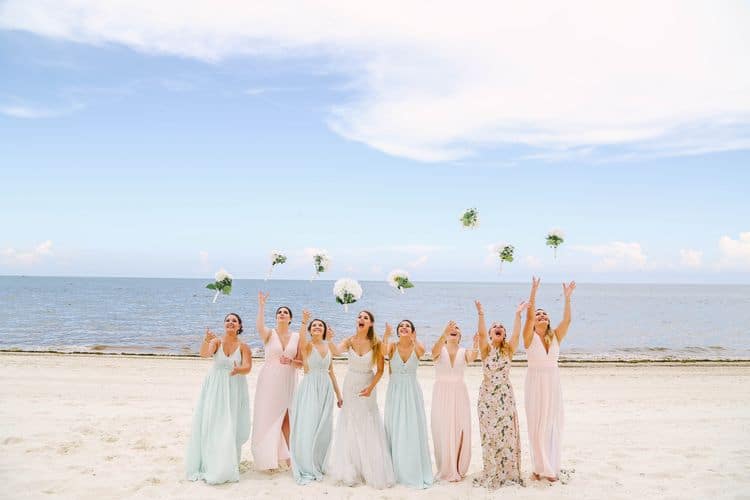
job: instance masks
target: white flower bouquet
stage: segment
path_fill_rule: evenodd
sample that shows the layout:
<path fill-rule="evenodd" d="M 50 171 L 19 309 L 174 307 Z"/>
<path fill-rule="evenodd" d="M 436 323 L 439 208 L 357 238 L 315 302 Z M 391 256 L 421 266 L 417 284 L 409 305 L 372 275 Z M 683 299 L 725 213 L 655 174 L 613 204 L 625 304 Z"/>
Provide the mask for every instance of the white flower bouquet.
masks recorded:
<path fill-rule="evenodd" d="M 330 257 L 325 250 L 316 250 L 313 256 L 313 261 L 315 272 L 315 276 L 312 278 L 314 279 L 319 276 L 319 274 L 326 271 L 330 265 Z"/>
<path fill-rule="evenodd" d="M 333 292 L 336 299 L 336 302 L 343 305 L 345 312 L 348 312 L 348 305 L 354 303 L 360 299 L 362 295 L 362 289 L 359 283 L 355 280 L 347 278 L 343 278 L 336 281 L 333 288 Z"/>
<path fill-rule="evenodd" d="M 232 277 L 227 271 L 222 268 L 215 275 L 215 281 L 206 285 L 206 288 L 217 291 L 216 292 L 211 303 L 215 303 L 220 293 L 227 295 L 231 294 L 232 288 Z"/>
<path fill-rule="evenodd" d="M 274 250 L 271 254 L 271 266 L 265 279 L 268 280 L 271 276 L 274 266 L 281 264 L 284 264 L 287 260 L 286 256 Z"/>
<path fill-rule="evenodd" d="M 557 249 L 564 241 L 564 234 L 562 230 L 558 229 L 552 229 L 548 234 L 546 238 L 546 245 L 554 248 L 554 256 L 556 260 L 556 255 Z"/>
<path fill-rule="evenodd" d="M 466 229 L 473 229 L 479 226 L 479 216 L 477 208 L 471 208 L 464 211 L 460 219 L 462 226 Z"/>
<path fill-rule="evenodd" d="M 409 276 L 407 272 L 403 270 L 394 270 L 390 273 L 389 273 L 387 281 L 393 287 L 397 289 L 403 294 L 405 289 L 414 287 L 414 284 L 410 281 Z"/>

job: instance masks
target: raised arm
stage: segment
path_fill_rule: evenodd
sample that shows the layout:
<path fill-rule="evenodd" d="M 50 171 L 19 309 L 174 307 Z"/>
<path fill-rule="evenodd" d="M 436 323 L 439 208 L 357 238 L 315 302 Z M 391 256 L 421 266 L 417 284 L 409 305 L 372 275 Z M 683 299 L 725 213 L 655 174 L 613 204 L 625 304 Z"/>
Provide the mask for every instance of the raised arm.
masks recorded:
<path fill-rule="evenodd" d="M 334 338 L 335 334 L 333 328 L 328 327 L 328 342 L 329 348 L 333 356 L 341 356 L 345 352 L 347 352 L 350 346 L 350 338 L 345 338 L 341 343 L 337 344 L 334 342 Z"/>
<path fill-rule="evenodd" d="M 235 363 L 233 368 L 231 372 L 230 371 L 230 376 L 238 375 L 239 374 L 244 375 L 248 374 L 251 370 L 252 366 L 252 353 L 249 347 L 246 344 L 242 343 L 240 345 L 241 359 L 241 363 L 239 366 Z"/>
<path fill-rule="evenodd" d="M 465 359 L 467 363 L 471 362 L 476 361 L 480 354 L 479 345 L 479 335 L 478 333 L 473 336 L 473 345 L 472 349 L 465 349 Z"/>
<path fill-rule="evenodd" d="M 200 347 L 199 354 L 202 357 L 209 357 L 213 356 L 216 352 L 221 343 L 220 339 L 215 336 L 207 327 L 206 332 L 203 340 Z"/>
<path fill-rule="evenodd" d="M 449 321 L 444 330 L 441 336 L 436 342 L 432 348 L 432 356 L 433 360 L 437 360 L 439 357 L 446 340 L 449 331 L 456 326 L 455 321 Z"/>
<path fill-rule="evenodd" d="M 559 343 L 561 344 L 566 335 L 571 322 L 571 296 L 576 287 L 575 281 L 572 281 L 567 285 L 563 282 L 563 289 L 565 301 L 563 318 L 555 330 L 555 334 Z"/>
<path fill-rule="evenodd" d="M 529 306 L 528 302 L 524 301 L 519 304 L 515 312 L 512 334 L 509 343 L 511 350 L 511 356 L 516 350 L 518 346 L 520 334 L 522 318 L 522 314 Z"/>
<path fill-rule="evenodd" d="M 297 354 L 293 362 L 293 366 L 300 368 L 304 366 L 304 360 L 309 354 L 311 345 L 308 341 L 307 336 L 307 327 L 310 321 L 311 313 L 307 310 L 303 310 L 302 317 L 298 338 L 299 338 L 298 345 Z"/>
<path fill-rule="evenodd" d="M 390 358 L 391 354 L 391 348 L 392 344 L 391 344 L 390 340 L 392 333 L 392 328 L 390 324 L 386 322 L 384 334 L 382 340 L 380 347 L 381 351 L 381 355 L 385 358 Z"/>
<path fill-rule="evenodd" d="M 524 345 L 525 349 L 528 349 L 533 339 L 534 331 L 533 329 L 535 320 L 535 303 L 536 295 L 540 282 L 540 278 L 532 277 L 532 285 L 528 305 L 526 320 L 523 330 Z"/>
<path fill-rule="evenodd" d="M 475 300 L 475 305 L 477 310 L 478 318 L 478 324 L 477 328 L 478 336 L 478 348 L 483 360 L 489 352 L 488 333 L 486 328 L 486 324 L 482 305 L 480 301 Z"/>
<path fill-rule="evenodd" d="M 268 297 L 268 294 L 263 294 L 263 292 L 259 290 L 258 295 L 258 309 L 256 321 L 256 328 L 261 339 L 264 345 L 267 343 L 270 337 L 271 331 L 267 329 L 264 322 L 265 308 L 266 301 Z"/>

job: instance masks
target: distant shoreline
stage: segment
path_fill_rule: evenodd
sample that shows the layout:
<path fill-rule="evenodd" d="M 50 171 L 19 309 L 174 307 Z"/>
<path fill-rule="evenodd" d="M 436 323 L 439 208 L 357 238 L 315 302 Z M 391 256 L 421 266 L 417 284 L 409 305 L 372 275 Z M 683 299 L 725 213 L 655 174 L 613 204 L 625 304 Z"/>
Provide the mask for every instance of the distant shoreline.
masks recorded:
<path fill-rule="evenodd" d="M 645 366 L 651 365 L 660 366 L 687 366 L 691 365 L 708 366 L 714 365 L 721 366 L 750 366 L 750 359 L 645 359 L 614 359 L 588 360 L 564 359 L 559 359 L 559 365 L 564 366 L 606 365 L 617 366 L 630 366 L 634 365 Z M 201 359 L 198 354 L 137 353 L 105 352 L 97 351 L 77 351 L 41 350 L 0 349 L 0 357 L 11 355 L 42 356 L 46 355 L 67 356 L 104 356 L 128 358 L 142 358 L 187 359 Z M 513 360 L 513 366 L 526 366 L 526 359 Z M 432 361 L 429 357 L 420 359 L 420 365 L 432 365 Z M 345 361 L 347 357 L 335 357 L 334 361 Z M 253 360 L 263 360 L 264 356 L 253 356 Z M 479 366 L 479 361 L 471 364 Z"/>

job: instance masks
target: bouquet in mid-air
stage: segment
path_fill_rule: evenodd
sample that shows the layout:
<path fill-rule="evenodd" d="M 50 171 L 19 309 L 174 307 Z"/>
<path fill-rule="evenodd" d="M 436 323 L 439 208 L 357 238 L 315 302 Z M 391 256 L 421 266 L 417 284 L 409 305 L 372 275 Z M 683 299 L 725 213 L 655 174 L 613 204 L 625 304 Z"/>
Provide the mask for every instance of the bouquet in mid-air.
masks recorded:
<path fill-rule="evenodd" d="M 215 303 L 220 293 L 226 295 L 231 294 L 232 288 L 232 275 L 222 268 L 215 274 L 215 281 L 206 285 L 206 288 L 217 291 L 216 292 L 211 303 Z"/>
<path fill-rule="evenodd" d="M 359 283 L 355 280 L 347 278 L 343 278 L 336 281 L 333 288 L 333 292 L 337 303 L 342 304 L 344 307 L 345 312 L 348 312 L 348 305 L 354 303 L 362 297 L 362 289 Z"/>
<path fill-rule="evenodd" d="M 493 253 L 499 257 L 500 261 L 500 270 L 502 273 L 502 267 L 504 262 L 513 262 L 514 258 L 514 246 L 506 243 L 500 243 L 493 246 Z"/>
<path fill-rule="evenodd" d="M 406 271 L 397 269 L 392 271 L 388 276 L 388 283 L 393 287 L 399 290 L 403 294 L 405 289 L 414 287 L 414 284 L 410 281 L 408 273 Z"/>
<path fill-rule="evenodd" d="M 313 279 L 317 278 L 321 273 L 326 271 L 330 265 L 330 257 L 325 250 L 314 250 L 313 257 L 313 262 L 315 273 Z"/>
<path fill-rule="evenodd" d="M 469 208 L 463 212 L 460 219 L 462 226 L 466 229 L 473 229 L 479 227 L 479 216 L 477 208 Z"/>
<path fill-rule="evenodd" d="M 278 265 L 283 264 L 287 261 L 287 257 L 279 252 L 273 251 L 271 254 L 271 266 L 265 279 L 268 280 L 271 276 L 274 266 Z"/>
<path fill-rule="evenodd" d="M 558 229 L 553 229 L 547 234 L 546 241 L 546 245 L 554 248 L 554 256 L 556 260 L 557 249 L 564 241 L 564 234 L 562 230 Z"/>

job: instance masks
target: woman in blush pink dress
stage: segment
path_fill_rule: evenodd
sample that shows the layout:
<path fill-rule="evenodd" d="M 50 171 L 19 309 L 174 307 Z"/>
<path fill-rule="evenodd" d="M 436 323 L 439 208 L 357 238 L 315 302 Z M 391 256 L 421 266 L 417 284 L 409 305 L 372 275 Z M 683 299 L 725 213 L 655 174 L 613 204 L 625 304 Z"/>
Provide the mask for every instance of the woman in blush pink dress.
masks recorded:
<path fill-rule="evenodd" d="M 563 319 L 554 330 L 550 326 L 550 320 L 545 310 L 535 308 L 535 301 L 540 279 L 534 277 L 523 335 L 528 363 L 525 384 L 525 402 L 532 467 L 532 479 L 537 480 L 544 478 L 550 481 L 558 481 L 561 458 L 561 438 L 564 422 L 563 406 L 558 364 L 560 345 L 567 333 L 571 320 L 571 296 L 576 286 L 574 281 L 567 285 L 563 283 L 565 302 Z"/>
<path fill-rule="evenodd" d="M 431 417 L 432 434 L 437 472 L 436 479 L 454 482 L 462 480 L 468 469 L 471 457 L 471 413 L 469 395 L 464 379 L 464 367 L 478 356 L 476 349 L 468 350 L 460 347 L 461 333 L 455 322 L 450 321 L 434 346 L 432 352 L 436 373 L 433 389 Z"/>
<path fill-rule="evenodd" d="M 290 429 L 289 414 L 293 401 L 298 378 L 294 362 L 298 352 L 300 332 L 290 332 L 289 326 L 293 317 L 291 311 L 287 306 L 280 306 L 276 312 L 276 329 L 266 329 L 264 322 L 264 312 L 267 295 L 259 291 L 258 300 L 258 312 L 256 326 L 265 349 L 265 361 L 258 376 L 254 401 L 253 423 L 251 446 L 255 468 L 259 470 L 274 470 L 278 468 L 286 468 L 290 465 L 289 440 Z"/>

